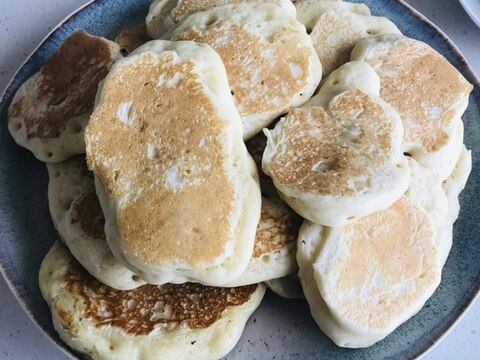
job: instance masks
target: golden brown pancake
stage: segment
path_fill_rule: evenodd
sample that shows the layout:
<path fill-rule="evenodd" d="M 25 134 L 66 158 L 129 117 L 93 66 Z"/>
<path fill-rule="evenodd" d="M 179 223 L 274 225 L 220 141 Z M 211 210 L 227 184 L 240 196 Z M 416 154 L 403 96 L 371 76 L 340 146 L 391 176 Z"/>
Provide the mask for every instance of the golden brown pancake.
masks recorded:
<path fill-rule="evenodd" d="M 379 76 L 381 81 L 380 96 L 393 107 L 397 110 L 403 121 L 404 131 L 403 150 L 424 166 L 428 167 L 443 180 L 451 173 L 460 154 L 463 141 L 463 128 L 461 128 L 460 119 L 468 104 L 468 96 L 472 89 L 472 85 L 440 54 L 425 43 L 397 35 L 384 35 L 369 38 L 359 43 L 352 53 L 352 60 L 365 61 L 373 67 Z"/>
<path fill-rule="evenodd" d="M 273 4 L 248 2 L 243 4 L 219 6 L 200 13 L 192 14 L 176 29 L 164 37 L 174 40 L 189 40 L 209 44 L 221 57 L 227 72 L 231 92 L 243 121 L 244 139 L 249 139 L 271 123 L 276 118 L 290 109 L 299 106 L 308 100 L 313 93 L 321 78 L 321 65 L 303 25 L 289 15 L 281 8 Z"/>
<path fill-rule="evenodd" d="M 134 290 L 124 291 L 116 290 L 102 284 L 86 272 L 64 247 L 57 242 L 47 255 L 42 264 L 39 275 L 41 291 L 51 310 L 55 327 L 64 341 L 74 349 L 86 354 L 94 359 L 142 359 L 155 354 L 161 354 L 165 358 L 198 359 L 220 358 L 229 352 L 236 344 L 250 315 L 258 306 L 265 291 L 264 287 L 258 284 L 243 287 L 229 288 L 208 287 L 199 284 L 187 283 L 178 285 L 168 284 L 161 286 L 145 285 Z"/>
<path fill-rule="evenodd" d="M 40 160 L 48 162 L 57 162 L 67 159 L 76 154 L 81 154 L 85 152 L 83 133 L 94 105 L 98 84 L 107 74 L 114 61 L 120 58 L 120 49 L 118 45 L 106 39 L 90 35 L 83 31 L 79 31 L 68 38 L 64 43 L 42 67 L 39 71 L 24 83 L 17 92 L 9 109 L 8 124 L 10 132 L 17 143 L 31 151 Z"/>
<path fill-rule="evenodd" d="M 87 160 L 96 177 L 96 186 L 106 221 L 106 232 L 110 247 L 118 260 L 150 283 L 197 281 L 210 285 L 220 285 L 234 280 L 244 271 L 251 257 L 257 224 L 260 214 L 261 199 L 255 166 L 242 141 L 239 115 L 234 106 L 220 58 L 209 46 L 190 42 L 173 42 L 157 40 L 149 42 L 121 61 L 117 62 L 103 84 L 95 111 L 86 130 Z"/>

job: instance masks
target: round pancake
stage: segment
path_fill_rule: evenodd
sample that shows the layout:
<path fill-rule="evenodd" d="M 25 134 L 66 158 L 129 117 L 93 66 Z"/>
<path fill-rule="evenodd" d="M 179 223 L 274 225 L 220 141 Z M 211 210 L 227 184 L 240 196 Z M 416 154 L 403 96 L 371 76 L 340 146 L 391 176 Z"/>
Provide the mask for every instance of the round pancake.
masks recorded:
<path fill-rule="evenodd" d="M 150 7 L 149 12 L 146 18 L 146 23 L 148 31 L 153 38 L 160 38 L 167 32 L 172 30 L 176 27 L 187 17 L 192 14 L 210 9 L 219 6 L 229 4 L 239 4 L 247 2 L 260 3 L 270 3 L 278 5 L 288 12 L 290 16 L 295 17 L 296 11 L 291 1 L 287 0 L 153 0 Z"/>
<path fill-rule="evenodd" d="M 93 173 L 88 170 L 84 156 L 77 156 L 57 164 L 48 164 L 49 183 L 48 194 L 50 211 L 55 227 L 72 254 L 89 273 L 101 282 L 115 289 L 124 290 L 133 289 L 145 284 L 141 278 L 119 263 L 113 255 L 108 245 L 104 229 L 105 220 L 95 190 Z"/>
<path fill-rule="evenodd" d="M 94 106 L 94 102 L 99 82 L 105 77 L 113 63 L 121 57 L 120 48 L 117 44 L 103 38 L 92 36 L 83 31 L 79 31 L 68 38 L 64 43 L 42 67 L 18 89 L 9 108 L 8 117 L 8 128 L 15 141 L 21 146 L 31 151 L 39 160 L 47 162 L 60 162 L 74 155 L 85 153 L 84 130 Z"/>
<path fill-rule="evenodd" d="M 146 24 L 140 24 L 138 25 L 130 26 L 123 29 L 115 39 L 115 42 L 120 45 L 122 53 L 125 56 L 132 52 L 139 47 L 152 39 L 147 32 Z"/>
<path fill-rule="evenodd" d="M 258 225 L 256 234 L 253 254 L 246 270 L 239 278 L 224 286 L 236 286 L 252 284 L 279 278 L 283 277 L 296 272 L 297 268 L 295 257 L 296 247 L 296 240 L 298 237 L 298 232 L 303 219 L 292 210 L 281 200 L 275 201 L 270 200 L 264 197 L 262 200 L 262 207 L 260 221 Z"/>
<path fill-rule="evenodd" d="M 437 231 L 429 215 L 403 196 L 389 208 L 375 213 L 343 228 L 329 228 L 307 222 L 301 228 L 298 243 L 297 261 L 300 269 L 299 274 L 312 314 L 322 331 L 338 345 L 344 347 L 355 348 L 371 346 L 385 337 L 401 324 L 418 312 L 440 283 L 442 266 L 437 249 Z"/>
<path fill-rule="evenodd" d="M 120 360 L 165 358 L 166 359 L 218 359 L 227 354 L 237 343 L 248 319 L 261 302 L 266 288 L 261 284 L 235 288 L 216 288 L 190 283 L 179 285 L 167 284 L 163 286 L 146 285 L 134 290 L 126 291 L 115 290 L 100 283 L 88 274 L 58 241 L 46 256 L 40 268 L 39 281 L 42 294 L 51 309 L 53 322 L 56 330 L 64 341 L 74 349 L 93 359 L 111 359 Z"/>
<path fill-rule="evenodd" d="M 230 94 L 226 75 L 220 58 L 208 45 L 189 42 L 173 42 L 157 40 L 149 42 L 115 64 L 99 90 L 98 102 L 85 133 L 88 165 L 95 175 L 96 188 L 105 218 L 105 230 L 110 248 L 117 259 L 147 282 L 160 285 L 168 282 L 179 283 L 190 281 L 217 286 L 233 281 L 244 272 L 252 255 L 256 229 L 260 215 L 261 199 L 256 168 L 242 141 L 241 121 Z"/>
<path fill-rule="evenodd" d="M 303 25 L 276 4 L 248 2 L 241 4 L 219 6 L 200 13 L 193 14 L 186 19 L 171 33 L 164 36 L 172 40 L 190 40 L 209 44 L 221 57 L 227 72 L 231 92 L 243 122 L 243 136 L 245 140 L 258 133 L 280 115 L 306 102 L 313 93 L 321 79 L 321 65 Z"/>
<path fill-rule="evenodd" d="M 325 80 L 318 94 L 302 107 L 292 111 L 278 122 L 273 130 L 264 130 L 268 139 L 262 162 L 263 171 L 271 177 L 282 198 L 299 214 L 312 222 L 328 226 L 339 226 L 353 222 L 364 216 L 388 207 L 401 197 L 408 187 L 410 175 L 407 161 L 401 150 L 402 124 L 398 114 L 378 97 L 379 80 L 374 71 L 367 64 L 359 62 L 350 62 L 335 71 Z"/>
<path fill-rule="evenodd" d="M 397 110 L 403 121 L 405 133 L 403 143 L 403 150 L 419 162 L 428 167 L 443 180 L 450 174 L 460 153 L 463 140 L 463 128 L 459 130 L 460 119 L 468 104 L 468 99 L 472 86 L 445 58 L 425 43 L 397 35 L 390 34 L 371 37 L 358 43 L 351 55 L 352 60 L 366 61 L 374 68 L 381 80 L 381 97 Z"/>
<path fill-rule="evenodd" d="M 370 11 L 366 5 L 333 0 L 299 0 L 295 4 L 297 11 L 297 19 L 306 26 L 323 67 L 324 76 L 328 76 L 333 71 L 343 64 L 349 61 L 351 52 L 359 40 L 368 37 L 372 35 L 394 33 L 400 34 L 400 32 L 394 24 L 386 18 L 382 17 L 371 16 Z"/>

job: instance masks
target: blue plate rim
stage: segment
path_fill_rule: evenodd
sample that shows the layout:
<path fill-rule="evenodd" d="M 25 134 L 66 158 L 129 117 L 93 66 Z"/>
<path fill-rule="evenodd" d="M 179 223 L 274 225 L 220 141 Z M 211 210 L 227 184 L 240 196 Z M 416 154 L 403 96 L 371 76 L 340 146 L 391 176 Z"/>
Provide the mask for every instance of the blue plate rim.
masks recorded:
<path fill-rule="evenodd" d="M 463 67 L 462 71 L 464 76 L 470 81 L 477 90 L 480 90 L 480 79 L 454 42 L 436 25 L 418 10 L 403 0 L 393 0 L 399 5 L 403 7 L 406 11 L 436 32 L 450 49 L 452 54 Z M 109 0 L 90 0 L 90 1 L 74 10 L 69 14 L 60 22 L 47 34 L 33 51 L 28 55 L 9 81 L 0 98 L 0 113 L 2 113 L 7 105 L 7 100 L 10 96 L 13 90 L 13 83 L 21 71 L 30 59 L 43 47 L 45 43 L 69 21 L 94 6 L 100 6 Z M 466 297 L 466 301 L 458 307 L 453 316 L 444 325 L 440 335 L 425 344 L 414 356 L 415 359 L 422 358 L 443 340 L 463 318 L 473 305 L 480 297 L 480 277 L 478 277 L 470 290 L 470 294 Z M 77 353 L 65 344 L 61 339 L 52 337 L 42 326 L 33 312 L 27 306 L 22 296 L 21 296 L 7 272 L 3 259 L 0 257 L 0 273 L 5 280 L 9 289 L 23 310 L 38 329 L 64 354 L 71 359 L 75 359 Z"/>

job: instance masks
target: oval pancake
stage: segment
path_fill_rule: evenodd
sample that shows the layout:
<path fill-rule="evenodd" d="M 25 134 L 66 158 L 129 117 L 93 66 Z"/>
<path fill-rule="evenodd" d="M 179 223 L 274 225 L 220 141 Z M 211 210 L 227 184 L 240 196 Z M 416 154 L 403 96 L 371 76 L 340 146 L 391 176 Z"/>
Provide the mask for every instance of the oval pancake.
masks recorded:
<path fill-rule="evenodd" d="M 273 130 L 264 130 L 268 139 L 262 162 L 263 171 L 271 177 L 282 198 L 299 214 L 312 222 L 328 226 L 339 226 L 353 222 L 364 216 L 388 207 L 401 197 L 408 187 L 410 174 L 407 161 L 401 150 L 401 143 L 403 132 L 401 120 L 394 110 L 378 97 L 379 80 L 372 68 L 365 63 L 353 62 L 344 65 L 332 73 L 325 81 L 318 94 L 302 107 L 292 111 L 278 122 Z"/>
<path fill-rule="evenodd" d="M 60 163 L 47 165 L 49 180 L 48 194 L 50 211 L 55 227 L 72 254 L 91 275 L 107 286 L 121 290 L 133 289 L 145 284 L 141 278 L 118 262 L 112 253 L 108 245 L 104 229 L 105 219 L 97 196 L 95 192 L 94 177 L 93 173 L 88 170 L 84 156 L 77 156 Z"/>
<path fill-rule="evenodd" d="M 234 280 L 244 272 L 252 255 L 256 229 L 260 215 L 261 199 L 256 168 L 242 141 L 241 121 L 229 92 L 227 78 L 219 57 L 208 45 L 189 42 L 173 42 L 157 40 L 143 45 L 126 58 L 116 63 L 106 78 L 100 90 L 96 107 L 85 133 L 88 165 L 95 175 L 96 188 L 106 220 L 105 229 L 110 248 L 117 259 L 147 282 L 160 285 L 168 282 L 179 283 L 191 281 L 218 286 Z"/>
<path fill-rule="evenodd" d="M 105 77 L 113 63 L 121 57 L 120 46 L 104 38 L 92 36 L 83 31 L 79 31 L 68 38 L 38 72 L 26 81 L 17 91 L 9 108 L 8 117 L 8 128 L 15 141 L 21 146 L 31 151 L 37 159 L 46 162 L 60 162 L 74 155 L 85 153 L 84 129 L 93 110 L 95 98 L 99 82 Z"/>
<path fill-rule="evenodd" d="M 49 164 L 47 168 L 49 173 L 49 203 L 52 216 L 57 230 L 72 254 L 92 276 L 108 286 L 120 290 L 127 290 L 136 288 L 146 283 L 138 276 L 119 263 L 112 253 L 108 245 L 104 229 L 105 219 L 95 192 L 93 173 L 88 170 L 84 158 L 78 156 L 58 164 Z M 270 200 L 263 197 L 260 220 L 257 228 L 253 253 L 247 268 L 239 278 L 232 282 L 224 285 L 229 287 L 253 284 L 285 276 L 296 272 L 295 249 L 299 228 L 303 219 L 295 213 L 281 199 Z"/>
<path fill-rule="evenodd" d="M 277 5 L 265 3 L 246 2 L 241 4 L 219 6 L 199 13 L 192 14 L 170 33 L 164 36 L 172 40 L 190 40 L 209 44 L 221 57 L 226 69 L 232 95 L 243 121 L 243 136 L 245 141 L 258 133 L 280 115 L 304 103 L 311 97 L 321 78 L 321 65 L 303 25 Z"/>
<path fill-rule="evenodd" d="M 239 4 L 248 2 L 259 3 L 270 3 L 278 5 L 288 12 L 290 16 L 295 17 L 296 11 L 290 0 L 153 0 L 150 6 L 148 14 L 146 18 L 146 23 L 149 34 L 154 38 L 159 38 L 176 27 L 186 18 L 192 14 L 210 9 L 214 7 L 230 4 Z"/>
<path fill-rule="evenodd" d="M 343 64 L 349 61 L 351 52 L 359 40 L 363 39 L 372 35 L 393 33 L 400 34 L 398 29 L 389 19 L 382 17 L 372 16 L 368 7 L 363 4 L 352 3 L 335 0 L 300 0 L 295 3 L 297 11 L 297 19 L 305 25 L 322 64 L 325 77 Z"/>
<path fill-rule="evenodd" d="M 418 312 L 440 283 L 442 265 L 436 244 L 438 233 L 429 215 L 422 209 L 416 206 L 407 197 L 402 197 L 389 208 L 370 215 L 353 224 L 340 228 L 330 228 L 305 222 L 301 229 L 298 244 L 297 260 L 300 268 L 299 274 L 312 314 L 322 331 L 334 341 L 338 346 L 352 348 L 368 347 L 381 340 L 401 324 Z"/>
<path fill-rule="evenodd" d="M 64 247 L 56 242 L 41 264 L 39 276 L 40 288 L 43 296 L 50 308 L 55 329 L 66 343 L 74 349 L 93 359 L 129 360 L 134 359 L 143 360 L 163 358 L 168 359 L 218 359 L 226 355 L 237 343 L 248 319 L 261 302 L 266 288 L 260 284 L 234 288 L 216 288 L 190 283 L 178 285 L 167 284 L 163 286 L 146 285 L 134 290 L 126 291 L 115 290 L 100 283 L 88 274 L 73 258 Z"/>
<path fill-rule="evenodd" d="M 463 129 L 460 118 L 468 105 L 468 97 L 473 87 L 444 57 L 428 45 L 422 42 L 397 35 L 390 34 L 371 37 L 360 42 L 351 53 L 352 60 L 360 60 L 369 63 L 375 70 L 379 76 L 382 84 L 380 96 L 397 110 L 403 121 L 405 132 L 403 143 L 403 150 L 439 176 L 443 181 L 451 173 L 460 154 L 463 141 Z"/>

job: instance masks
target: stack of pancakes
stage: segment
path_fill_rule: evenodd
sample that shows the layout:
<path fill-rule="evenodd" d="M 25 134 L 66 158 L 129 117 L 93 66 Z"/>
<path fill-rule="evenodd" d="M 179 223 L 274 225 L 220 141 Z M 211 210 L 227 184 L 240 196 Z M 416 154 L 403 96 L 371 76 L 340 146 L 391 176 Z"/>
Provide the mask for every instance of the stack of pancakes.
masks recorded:
<path fill-rule="evenodd" d="M 471 170 L 471 155 L 463 144 L 463 116 L 472 87 L 450 63 L 428 45 L 405 37 L 389 19 L 372 16 L 367 6 L 335 0 L 274 1 L 210 0 L 153 0 L 145 24 L 124 29 L 114 42 L 82 32 L 74 33 L 36 74 L 20 87 L 9 110 L 9 130 L 16 141 L 46 163 L 50 180 L 48 192 L 50 212 L 59 238 L 45 258 L 39 276 L 43 296 L 51 308 L 55 328 L 67 344 L 95 359 L 137 359 L 170 358 L 207 359 L 223 357 L 237 344 L 247 320 L 262 300 L 266 285 L 283 297 L 305 297 L 320 328 L 340 347 L 366 347 L 382 339 L 419 310 L 436 289 L 452 243 L 452 229 L 460 208 L 458 198 Z"/>

